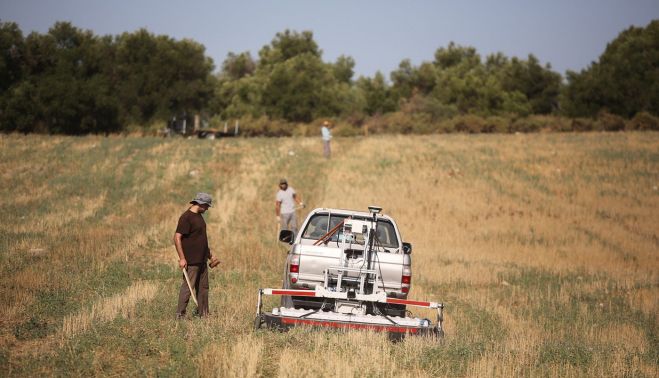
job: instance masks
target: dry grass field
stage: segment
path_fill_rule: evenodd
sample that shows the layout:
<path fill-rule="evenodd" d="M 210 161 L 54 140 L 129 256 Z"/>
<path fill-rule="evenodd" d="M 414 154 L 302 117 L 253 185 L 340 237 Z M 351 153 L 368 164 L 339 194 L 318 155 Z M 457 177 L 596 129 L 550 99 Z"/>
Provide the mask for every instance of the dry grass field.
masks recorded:
<path fill-rule="evenodd" d="M 0 376 L 70 375 L 156 376 L 388 376 L 633 376 L 658 377 L 659 368 L 659 133 L 593 133 L 579 134 L 391 136 L 334 140 L 334 158 L 323 160 L 319 138 L 197 140 L 115 137 L 0 136 L 0 360 Z M 397 219 L 405 240 L 414 244 L 412 298 L 446 303 L 446 338 L 440 343 L 418 337 L 392 344 L 383 335 L 360 332 L 338 333 L 299 329 L 286 333 L 252 330 L 257 287 L 278 287 L 287 247 L 276 241 L 274 198 L 277 180 L 284 175 L 311 208 L 324 206 L 363 209 L 375 203 Z M 224 263 L 211 273 L 211 318 L 175 321 L 174 313 L 180 278 L 171 239 L 179 216 L 197 191 L 209 191 L 218 203 L 206 214 L 211 247 Z M 268 298 L 266 309 L 278 302 Z"/>

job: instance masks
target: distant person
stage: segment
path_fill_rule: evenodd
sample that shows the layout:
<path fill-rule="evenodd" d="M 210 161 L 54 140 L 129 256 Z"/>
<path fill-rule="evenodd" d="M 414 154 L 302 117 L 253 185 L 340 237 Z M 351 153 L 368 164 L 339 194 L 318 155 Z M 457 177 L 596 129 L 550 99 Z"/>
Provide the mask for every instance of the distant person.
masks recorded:
<path fill-rule="evenodd" d="M 296 202 L 299 206 L 304 207 L 304 204 L 298 196 L 295 190 L 291 187 L 289 187 L 286 179 L 282 178 L 279 182 L 279 189 L 276 195 L 276 205 L 275 209 L 278 222 L 280 226 L 280 230 L 291 230 L 295 236 L 297 233 L 297 223 L 295 209 L 296 211 Z"/>
<path fill-rule="evenodd" d="M 198 315 L 205 318 L 209 313 L 208 295 L 209 287 L 207 260 L 211 260 L 211 268 L 219 263 L 212 255 L 209 248 L 206 229 L 206 223 L 202 215 L 211 207 L 212 197 L 206 193 L 198 193 L 190 203 L 193 204 L 179 218 L 174 238 L 174 242 L 179 258 L 179 267 L 186 270 L 191 284 L 195 291 L 198 304 Z M 179 320 L 185 318 L 186 310 L 191 294 L 184 276 L 180 289 L 176 316 Z"/>
<path fill-rule="evenodd" d="M 323 153 L 324 157 L 328 159 L 331 157 L 331 153 L 330 142 L 332 138 L 331 131 L 333 126 L 330 122 L 326 120 L 323 124 L 321 128 L 321 135 L 323 143 Z"/>

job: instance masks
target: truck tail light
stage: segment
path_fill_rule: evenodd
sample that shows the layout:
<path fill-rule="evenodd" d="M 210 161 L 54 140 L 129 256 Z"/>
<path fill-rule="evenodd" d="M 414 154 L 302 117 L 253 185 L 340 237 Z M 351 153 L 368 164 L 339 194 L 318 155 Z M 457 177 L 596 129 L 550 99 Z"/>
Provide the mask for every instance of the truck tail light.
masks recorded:
<path fill-rule="evenodd" d="M 411 275 L 411 271 L 407 268 L 403 273 L 401 277 L 401 289 L 402 293 L 407 294 L 408 294 L 411 286 L 411 280 L 412 276 Z"/>
<path fill-rule="evenodd" d="M 298 276 L 300 269 L 300 255 L 298 254 L 293 254 L 289 262 L 289 269 L 288 278 L 292 284 L 296 284 L 298 281 Z"/>

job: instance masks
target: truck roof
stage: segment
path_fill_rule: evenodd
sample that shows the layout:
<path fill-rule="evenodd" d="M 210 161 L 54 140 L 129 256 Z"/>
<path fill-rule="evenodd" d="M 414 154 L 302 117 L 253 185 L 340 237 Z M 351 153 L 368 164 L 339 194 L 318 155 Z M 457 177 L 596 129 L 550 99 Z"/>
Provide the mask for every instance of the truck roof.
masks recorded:
<path fill-rule="evenodd" d="M 333 208 L 315 208 L 310 212 L 315 214 L 325 212 L 331 212 L 332 214 L 336 214 L 361 217 L 369 218 L 373 215 L 367 211 L 361 211 L 345 209 Z M 377 218 L 383 219 L 392 220 L 392 218 L 385 214 L 379 213 Z"/>

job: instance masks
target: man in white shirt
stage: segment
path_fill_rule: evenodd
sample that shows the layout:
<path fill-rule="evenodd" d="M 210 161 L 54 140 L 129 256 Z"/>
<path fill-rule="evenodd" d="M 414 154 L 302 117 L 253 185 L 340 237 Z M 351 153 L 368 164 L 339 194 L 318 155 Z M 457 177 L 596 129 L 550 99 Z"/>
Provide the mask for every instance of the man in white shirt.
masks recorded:
<path fill-rule="evenodd" d="M 332 126 L 328 121 L 324 121 L 322 126 L 321 129 L 321 135 L 323 143 L 323 154 L 325 158 L 329 159 L 331 155 L 330 142 L 332 138 L 331 131 Z"/>
<path fill-rule="evenodd" d="M 296 209 L 296 203 L 304 208 L 304 204 L 298 196 L 293 188 L 288 186 L 286 178 L 282 178 L 279 183 L 279 190 L 276 195 L 276 215 L 280 225 L 280 230 L 289 230 L 293 231 L 294 235 L 297 233 L 297 224 L 295 211 Z"/>

